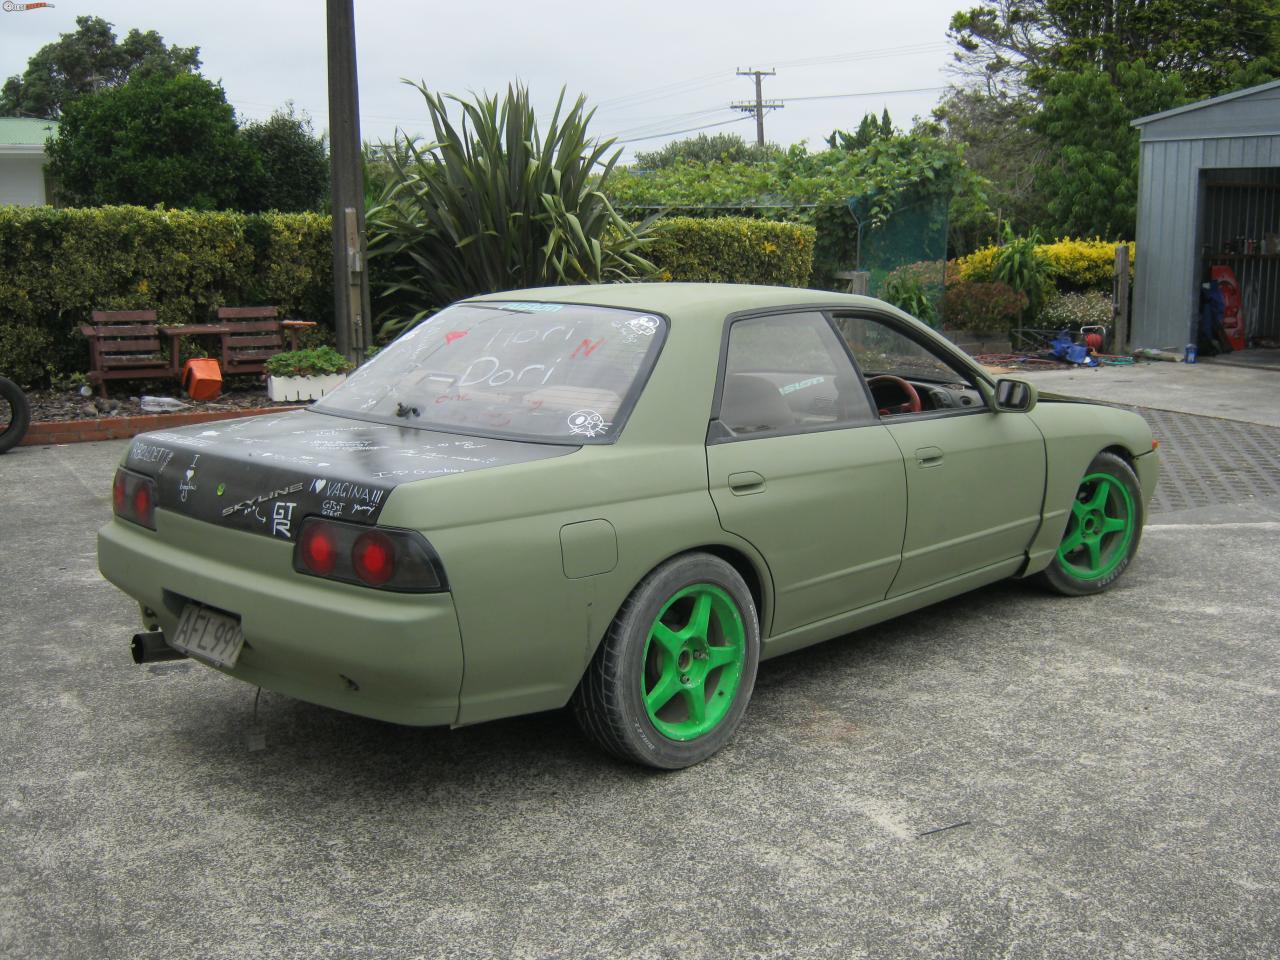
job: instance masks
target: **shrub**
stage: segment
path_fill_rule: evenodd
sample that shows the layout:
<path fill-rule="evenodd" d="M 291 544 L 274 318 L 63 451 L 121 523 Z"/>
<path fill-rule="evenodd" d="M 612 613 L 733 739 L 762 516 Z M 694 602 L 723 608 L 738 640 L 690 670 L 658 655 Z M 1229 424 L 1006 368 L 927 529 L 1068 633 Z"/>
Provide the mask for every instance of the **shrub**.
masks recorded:
<path fill-rule="evenodd" d="M 0 371 L 32 383 L 50 376 L 64 377 L 88 369 L 88 342 L 77 332 L 78 324 L 89 322 L 94 309 L 156 309 L 162 325 L 206 321 L 217 306 L 267 303 L 280 306 L 284 314 L 317 321 L 332 328 L 330 219 L 317 214 L 241 214 L 116 207 L 69 209 L 0 207 Z"/>
<path fill-rule="evenodd" d="M 328 345 L 280 353 L 269 358 L 264 365 L 266 372 L 273 377 L 297 377 L 322 376 L 349 372 L 354 367 L 353 363 Z"/>
<path fill-rule="evenodd" d="M 25 324 L 7 323 L 0 321 L 0 376 L 4 376 L 27 388 L 43 381 L 58 371 L 52 360 L 60 351 L 55 349 L 51 335 L 41 328 Z"/>
<path fill-rule="evenodd" d="M 1006 284 L 1026 297 L 1027 305 L 1023 312 L 1024 321 L 1037 316 L 1048 296 L 1051 284 L 1044 261 L 1037 252 L 1039 238 L 1037 234 L 1025 237 L 1015 236 L 1006 224 L 1004 241 L 998 251 L 995 260 L 995 280 Z"/>
<path fill-rule="evenodd" d="M 1041 312 L 1037 320 L 1037 325 L 1046 329 L 1058 329 L 1066 327 L 1078 328 L 1082 326 L 1107 325 L 1111 323 L 1113 318 L 1113 302 L 1110 296 L 1096 291 L 1066 293 L 1050 301 Z"/>
<path fill-rule="evenodd" d="M 956 278 L 948 280 L 943 301 L 943 317 L 948 327 L 959 330 L 974 331 L 1009 331 L 1016 325 L 1018 317 L 1027 305 L 1027 296 L 1004 283 L 973 281 Z"/>
<path fill-rule="evenodd" d="M 1111 241 L 1062 239 L 1050 244 L 1043 245 L 1038 249 L 1044 260 L 1050 277 L 1059 289 L 1066 291 L 1094 290 L 1109 294 L 1112 289 L 1116 243 Z M 1128 242 L 1131 281 L 1135 254 L 1135 243 Z"/>
<path fill-rule="evenodd" d="M 943 284 L 945 264 L 940 260 L 915 262 L 898 267 L 886 275 L 880 285 L 876 295 L 932 326 L 937 325 L 944 288 Z"/>
<path fill-rule="evenodd" d="M 1062 239 L 1053 243 L 1039 244 L 1035 250 L 1044 263 L 1048 277 L 1057 288 L 1066 291 L 1092 289 L 1109 293 L 1112 287 L 1116 243 L 1102 240 Z M 1001 247 L 988 246 L 951 262 L 947 273 L 969 281 L 989 282 L 996 279 L 996 265 Z M 1131 281 L 1136 252 L 1134 243 L 1129 242 Z"/>
<path fill-rule="evenodd" d="M 936 324 L 936 312 L 933 301 L 922 283 L 912 275 L 895 272 L 887 277 L 879 292 L 880 298 L 918 319 L 932 326 Z"/>
<path fill-rule="evenodd" d="M 722 282 L 805 287 L 812 267 L 815 232 L 810 226 L 734 217 L 710 218 L 673 217 L 656 221 L 652 227 L 652 240 L 645 248 L 645 256 L 657 268 L 656 279 L 667 281 Z"/>

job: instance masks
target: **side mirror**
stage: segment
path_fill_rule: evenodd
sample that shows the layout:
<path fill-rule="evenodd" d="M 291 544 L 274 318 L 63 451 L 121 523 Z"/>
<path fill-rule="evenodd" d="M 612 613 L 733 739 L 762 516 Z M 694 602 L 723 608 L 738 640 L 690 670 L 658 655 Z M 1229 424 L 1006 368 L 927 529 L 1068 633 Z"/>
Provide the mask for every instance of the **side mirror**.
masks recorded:
<path fill-rule="evenodd" d="M 995 394 L 995 407 L 997 411 L 1006 412 L 1027 412 L 1035 407 L 1038 397 L 1038 390 L 1031 384 L 1022 380 L 1006 378 L 997 380 Z"/>

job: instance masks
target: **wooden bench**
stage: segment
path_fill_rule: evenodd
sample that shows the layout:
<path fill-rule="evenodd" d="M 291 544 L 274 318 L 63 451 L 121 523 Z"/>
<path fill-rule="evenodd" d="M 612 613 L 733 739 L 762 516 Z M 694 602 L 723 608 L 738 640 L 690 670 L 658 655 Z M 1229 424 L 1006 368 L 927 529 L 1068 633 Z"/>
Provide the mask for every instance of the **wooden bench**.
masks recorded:
<path fill-rule="evenodd" d="M 220 307 L 217 311 L 218 325 L 227 327 L 227 332 L 221 334 L 221 367 L 224 375 L 263 374 L 266 360 L 283 349 L 283 324 L 279 317 L 279 309 L 274 306 L 252 306 L 248 307 Z"/>
<path fill-rule="evenodd" d="M 106 396 L 106 379 L 150 379 L 169 378 L 173 376 L 173 365 L 163 349 L 156 321 L 156 310 L 131 311 L 93 311 L 91 325 L 80 325 L 80 332 L 89 340 L 91 355 L 88 379 L 98 386 L 101 395 Z"/>

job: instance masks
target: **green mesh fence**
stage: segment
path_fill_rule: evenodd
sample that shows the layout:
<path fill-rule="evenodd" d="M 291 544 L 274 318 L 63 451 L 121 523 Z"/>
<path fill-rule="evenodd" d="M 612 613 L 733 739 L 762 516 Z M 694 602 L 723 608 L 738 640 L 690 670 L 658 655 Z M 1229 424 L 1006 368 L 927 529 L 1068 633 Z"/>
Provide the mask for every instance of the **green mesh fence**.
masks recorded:
<path fill-rule="evenodd" d="M 854 198 L 849 201 L 847 215 L 853 220 L 860 239 L 852 268 L 869 272 L 869 294 L 892 302 L 934 326 L 941 326 L 948 233 L 948 201 L 943 195 L 902 203 L 885 223 L 873 228 L 865 222 L 865 198 Z"/>

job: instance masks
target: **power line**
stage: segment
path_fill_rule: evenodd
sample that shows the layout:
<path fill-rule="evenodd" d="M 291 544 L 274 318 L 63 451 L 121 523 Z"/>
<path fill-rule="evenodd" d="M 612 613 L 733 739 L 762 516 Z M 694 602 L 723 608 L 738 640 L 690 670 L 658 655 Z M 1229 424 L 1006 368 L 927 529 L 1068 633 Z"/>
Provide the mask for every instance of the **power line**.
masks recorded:
<path fill-rule="evenodd" d="M 742 116 L 723 121 L 688 128 L 615 141 L 618 145 L 665 137 L 717 127 L 734 123 L 739 123 L 749 118 Z"/>
<path fill-rule="evenodd" d="M 846 62 L 909 56 L 949 49 L 951 44 L 944 42 L 929 42 L 900 46 L 775 62 L 775 66 L 800 68 Z M 693 88 L 713 86 L 728 79 L 723 71 L 716 72 L 676 81 L 618 96 L 597 101 L 595 105 L 600 108 L 613 108 L 625 103 L 630 106 L 674 96 Z"/>
<path fill-rule="evenodd" d="M 930 87 L 846 93 L 782 98 L 783 103 L 806 101 L 865 97 L 937 92 L 947 89 L 946 85 Z"/>
<path fill-rule="evenodd" d="M 630 138 L 638 138 L 678 123 L 691 123 L 697 120 L 705 119 L 709 121 L 717 114 L 723 115 L 727 108 L 721 106 L 712 109 L 694 112 L 689 114 L 679 114 L 653 120 L 646 123 L 614 130 L 613 135 L 617 137 Z"/>

